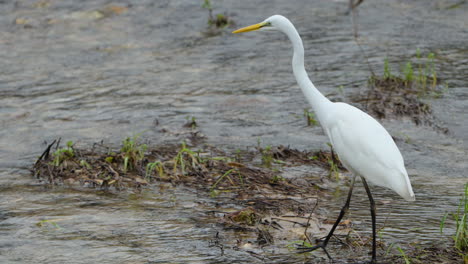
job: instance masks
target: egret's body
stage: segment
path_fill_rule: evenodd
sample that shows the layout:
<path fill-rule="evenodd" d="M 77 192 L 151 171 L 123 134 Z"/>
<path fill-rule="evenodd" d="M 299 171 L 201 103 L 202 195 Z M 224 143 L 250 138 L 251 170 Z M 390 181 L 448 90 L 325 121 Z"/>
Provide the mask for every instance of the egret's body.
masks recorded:
<path fill-rule="evenodd" d="M 300 37 L 292 23 L 286 17 L 275 15 L 260 23 L 233 32 L 237 33 L 261 29 L 275 28 L 286 34 L 292 43 L 294 52 L 292 63 L 294 75 L 301 89 L 307 100 L 313 108 L 321 125 L 344 166 L 355 175 L 361 176 L 370 200 L 373 223 L 374 243 L 372 259 L 375 263 L 375 205 L 365 180 L 369 180 L 373 184 L 392 189 L 406 200 L 411 201 L 416 200 L 407 174 L 402 156 L 392 138 L 382 125 L 369 115 L 355 107 L 344 103 L 334 103 L 330 101 L 317 90 L 310 80 L 304 66 L 304 48 Z M 324 248 L 337 225 L 348 208 L 352 190 L 351 186 L 347 201 L 338 219 L 323 244 L 313 248 Z"/>
<path fill-rule="evenodd" d="M 328 113 L 326 113 L 324 130 L 344 166 L 350 171 L 357 175 L 362 176 L 374 184 L 392 189 L 406 200 L 414 200 L 414 194 L 404 165 L 403 158 L 393 140 L 386 130 L 374 119 L 367 114 L 352 106 L 344 103 L 332 103 Z"/>

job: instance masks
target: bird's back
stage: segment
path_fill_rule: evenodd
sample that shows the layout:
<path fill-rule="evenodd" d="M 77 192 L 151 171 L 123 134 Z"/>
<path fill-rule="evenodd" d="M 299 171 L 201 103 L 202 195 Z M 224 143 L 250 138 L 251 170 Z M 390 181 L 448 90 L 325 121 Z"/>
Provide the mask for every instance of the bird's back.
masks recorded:
<path fill-rule="evenodd" d="M 343 103 L 332 103 L 332 106 L 322 121 L 322 125 L 341 161 L 347 169 L 354 173 L 364 177 L 374 184 L 392 189 L 406 200 L 415 200 L 414 194 L 404 164 L 402 156 L 392 138 L 382 125 L 373 118 L 364 112 L 350 105 Z"/>

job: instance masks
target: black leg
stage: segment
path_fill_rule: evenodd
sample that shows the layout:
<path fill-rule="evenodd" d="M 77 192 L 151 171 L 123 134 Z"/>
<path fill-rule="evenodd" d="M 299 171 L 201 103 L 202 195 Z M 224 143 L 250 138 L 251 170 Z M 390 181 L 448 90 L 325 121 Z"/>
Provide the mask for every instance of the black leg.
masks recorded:
<path fill-rule="evenodd" d="M 345 11 L 344 15 L 348 15 L 364 1 L 365 0 L 357 0 L 356 2 L 353 0 L 349 0 L 348 4 L 348 8 L 346 12 Z"/>
<path fill-rule="evenodd" d="M 357 176 L 353 176 L 351 185 L 348 194 L 347 199 L 345 204 L 341 210 L 339 215 L 331 230 L 329 232 L 326 238 L 321 242 L 317 245 L 312 247 L 300 247 L 297 249 L 301 251 L 299 253 L 311 252 L 319 248 L 322 248 L 325 252 L 329 258 L 331 258 L 327 251 L 326 252 L 326 247 L 336 228 L 347 211 L 348 211 L 352 194 L 353 189 L 356 177 Z"/>
<path fill-rule="evenodd" d="M 372 258 L 371 263 L 376 263 L 376 206 L 369 188 L 367 183 L 363 176 L 361 178 L 367 193 L 370 203 L 370 208 L 372 220 L 372 235 L 373 239 L 372 248 Z"/>

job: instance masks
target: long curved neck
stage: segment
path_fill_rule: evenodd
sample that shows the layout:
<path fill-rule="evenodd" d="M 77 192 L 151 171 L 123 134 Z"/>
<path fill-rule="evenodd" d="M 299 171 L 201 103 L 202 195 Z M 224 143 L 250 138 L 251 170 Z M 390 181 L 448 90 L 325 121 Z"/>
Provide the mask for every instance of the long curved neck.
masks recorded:
<path fill-rule="evenodd" d="M 320 121 L 324 115 L 324 106 L 331 103 L 323 94 L 321 94 L 311 81 L 308 76 L 304 66 L 304 49 L 302 41 L 297 31 L 291 23 L 289 28 L 286 33 L 293 45 L 294 52 L 292 62 L 293 72 L 300 87 L 307 100 L 313 108 L 316 114 Z"/>

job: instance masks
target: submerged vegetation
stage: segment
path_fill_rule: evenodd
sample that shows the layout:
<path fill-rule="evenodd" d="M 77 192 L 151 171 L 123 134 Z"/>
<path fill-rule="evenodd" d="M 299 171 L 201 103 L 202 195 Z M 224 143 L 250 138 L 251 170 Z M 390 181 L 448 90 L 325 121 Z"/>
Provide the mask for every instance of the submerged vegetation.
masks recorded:
<path fill-rule="evenodd" d="M 468 182 L 465 186 L 463 197 L 461 199 L 457 211 L 452 215 L 455 221 L 456 227 L 456 233 L 454 237 L 455 248 L 457 248 L 463 256 L 466 262 L 468 262 Z"/>
<path fill-rule="evenodd" d="M 53 162 L 52 160 L 53 165 L 57 167 L 61 165 L 64 161 L 72 159 L 75 156 L 73 148 L 73 143 L 72 141 L 68 141 L 66 144 L 66 148 L 58 148 L 53 154 Z"/>
<path fill-rule="evenodd" d="M 211 1 L 212 0 L 203 0 L 202 8 L 208 10 L 208 18 L 207 22 L 209 27 L 212 31 L 216 29 L 221 29 L 231 25 L 234 24 L 234 23 L 230 17 L 225 13 L 219 13 L 215 15 L 213 15 L 213 7 Z"/>
<path fill-rule="evenodd" d="M 304 109 L 304 117 L 306 118 L 307 126 L 314 126 L 318 125 L 318 121 L 316 120 L 315 115 L 314 113 L 309 111 L 308 109 Z"/>
<path fill-rule="evenodd" d="M 133 138 L 128 137 L 123 141 L 122 145 L 123 145 L 120 151 L 121 153 L 121 157 L 123 160 L 123 169 L 125 172 L 129 169 L 136 168 L 138 165 L 142 160 L 147 149 L 147 145 L 145 144 L 139 144 L 138 142 L 138 138 L 139 138 L 141 134 L 138 134 L 132 137 Z"/>

